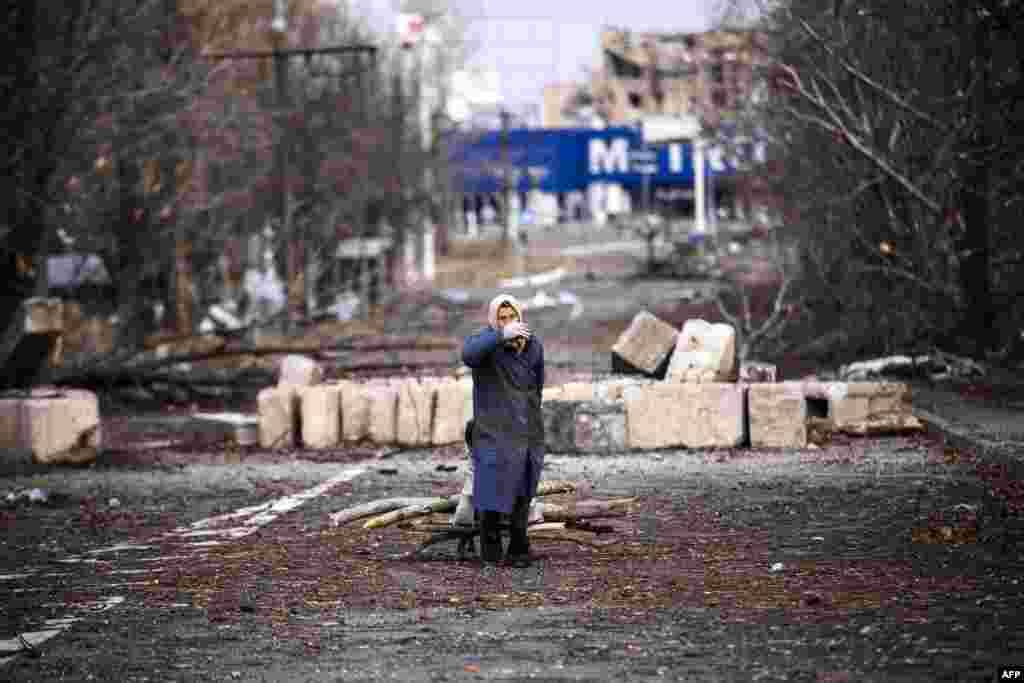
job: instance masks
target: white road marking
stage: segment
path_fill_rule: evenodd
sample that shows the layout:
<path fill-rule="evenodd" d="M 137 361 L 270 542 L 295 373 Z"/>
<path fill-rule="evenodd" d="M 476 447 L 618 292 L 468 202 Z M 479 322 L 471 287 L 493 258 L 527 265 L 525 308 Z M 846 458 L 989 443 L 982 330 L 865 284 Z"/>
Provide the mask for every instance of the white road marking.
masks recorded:
<path fill-rule="evenodd" d="M 312 488 L 259 505 L 246 507 L 233 512 L 201 520 L 187 527 L 180 527 L 164 534 L 160 538 L 186 538 L 220 536 L 226 540 L 213 540 L 190 542 L 187 547 L 198 549 L 218 545 L 250 535 L 282 515 L 325 493 L 338 484 L 352 480 L 364 472 L 365 467 L 348 468 L 336 476 Z M 19 634 L 24 640 L 34 647 L 62 633 L 84 617 L 73 616 L 46 620 L 43 629 Z M 112 596 L 93 603 L 63 605 L 79 612 L 101 612 L 125 601 L 122 596 Z M 154 549 L 158 546 L 122 543 L 110 547 L 89 551 L 88 556 L 127 551 Z M 0 652 L 18 652 L 23 646 L 17 635 L 14 639 L 0 640 Z M 123 588 L 148 585 L 149 581 L 87 586 L 100 589 Z M 96 564 L 105 560 L 73 556 L 59 561 L 66 564 Z M 164 561 L 175 559 L 193 559 L 195 555 L 172 555 L 142 558 L 145 562 Z M 0 575 L 0 581 L 25 579 L 34 575 L 34 571 L 29 573 Z M 205 529 L 210 526 L 226 520 L 239 520 L 243 523 L 221 529 Z M 116 570 L 112 573 L 126 574 L 151 573 L 160 569 L 156 567 L 151 570 Z M 35 588 L 18 588 L 11 592 L 19 593 L 49 590 L 50 586 Z M 0 657 L 0 666 L 14 658 L 17 654 Z M 174 607 L 192 607 L 176 603 Z"/>

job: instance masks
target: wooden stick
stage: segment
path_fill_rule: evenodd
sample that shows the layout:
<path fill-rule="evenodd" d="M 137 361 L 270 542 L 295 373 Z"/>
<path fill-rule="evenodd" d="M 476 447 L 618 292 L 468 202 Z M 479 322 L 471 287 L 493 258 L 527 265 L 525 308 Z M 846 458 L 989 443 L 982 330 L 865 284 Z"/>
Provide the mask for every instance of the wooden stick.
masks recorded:
<path fill-rule="evenodd" d="M 405 507 L 371 518 L 364 523 L 363 528 L 368 529 L 380 529 L 407 520 L 439 512 L 451 512 L 456 509 L 459 496 L 435 499 L 428 503 Z"/>
<path fill-rule="evenodd" d="M 571 505 L 561 505 L 546 503 L 542 504 L 542 510 L 545 521 L 558 522 L 569 522 L 584 519 L 624 516 L 630 505 L 637 501 L 637 497 L 606 500 L 587 500 Z"/>
<path fill-rule="evenodd" d="M 398 509 L 394 509 L 386 513 L 368 520 L 363 527 L 367 529 L 375 529 L 382 528 L 437 512 L 453 512 L 456 508 L 460 496 L 455 496 L 445 499 L 433 499 L 430 503 L 413 505 Z M 541 481 L 538 485 L 537 497 L 572 492 L 577 488 L 576 483 L 563 480 L 554 480 L 552 481 Z"/>
<path fill-rule="evenodd" d="M 437 501 L 437 497 L 398 497 L 394 498 L 376 500 L 339 511 L 330 515 L 331 525 L 337 527 L 361 519 L 393 511 L 398 509 L 428 505 Z"/>

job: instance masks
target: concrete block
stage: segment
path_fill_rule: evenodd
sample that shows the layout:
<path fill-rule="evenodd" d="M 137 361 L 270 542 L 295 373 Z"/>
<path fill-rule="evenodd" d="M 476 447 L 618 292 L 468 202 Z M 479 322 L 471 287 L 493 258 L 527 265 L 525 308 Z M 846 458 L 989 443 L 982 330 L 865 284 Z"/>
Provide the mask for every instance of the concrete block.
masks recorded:
<path fill-rule="evenodd" d="M 810 399 L 827 401 L 826 417 L 832 430 L 861 435 L 866 434 L 880 434 L 922 430 L 924 425 L 912 414 L 911 393 L 908 385 L 897 382 L 826 382 L 808 381 L 803 383 L 805 396 Z"/>
<path fill-rule="evenodd" d="M 395 438 L 398 444 L 405 446 L 428 446 L 431 442 L 435 402 L 435 394 L 438 382 L 429 378 L 419 379 L 412 377 L 403 379 L 398 386 L 398 396 Z"/>
<path fill-rule="evenodd" d="M 464 441 L 465 424 L 473 416 L 472 397 L 472 381 L 468 379 L 446 379 L 438 383 L 435 392 L 431 442 L 435 445 L 445 445 Z"/>
<path fill-rule="evenodd" d="M 670 381 L 702 381 L 732 382 L 738 379 L 738 369 L 735 329 L 730 325 L 723 323 L 710 323 L 701 319 L 687 320 L 678 336 L 667 371 L 666 379 Z"/>
<path fill-rule="evenodd" d="M 296 387 L 300 408 L 301 441 L 305 447 L 317 449 L 333 448 L 341 443 L 341 403 L 342 387 L 338 384 L 321 384 L 313 386 Z"/>
<path fill-rule="evenodd" d="M 603 402 L 616 401 L 622 401 L 625 393 L 630 387 L 648 386 L 654 381 L 637 377 L 621 378 L 601 381 L 594 384 L 596 399 Z"/>
<path fill-rule="evenodd" d="M 628 450 L 625 404 L 621 402 L 611 403 L 600 403 L 588 402 L 580 405 L 576 412 L 574 423 L 574 444 L 577 451 L 587 453 L 620 453 Z"/>
<path fill-rule="evenodd" d="M 772 364 L 754 361 L 744 361 L 740 365 L 738 381 L 750 384 L 757 383 L 769 383 L 781 381 L 780 379 L 776 365 Z"/>
<path fill-rule="evenodd" d="M 588 382 L 569 382 L 561 385 L 562 392 L 559 400 L 572 401 L 592 401 L 596 399 L 595 384 Z"/>
<path fill-rule="evenodd" d="M 40 464 L 84 464 L 96 460 L 100 443 L 99 403 L 96 395 L 89 391 L 56 389 L 41 387 L 28 391 L 27 396 L 0 400 L 0 451 L 29 452 L 34 461 Z"/>
<path fill-rule="evenodd" d="M 367 438 L 369 418 L 369 403 L 366 385 L 350 381 L 343 381 L 338 383 L 340 391 L 341 436 L 342 442 L 357 442 Z"/>
<path fill-rule="evenodd" d="M 295 386 L 309 386 L 320 384 L 323 380 L 323 370 L 319 363 L 305 356 L 292 354 L 284 357 L 281 362 L 278 386 L 290 385 Z"/>
<path fill-rule="evenodd" d="M 807 444 L 807 405 L 801 383 L 796 382 L 760 383 L 750 385 L 748 389 L 748 405 L 750 442 L 753 447 L 788 448 L 804 448 Z"/>
<path fill-rule="evenodd" d="M 562 385 L 556 385 L 543 388 L 542 393 L 542 402 L 562 400 L 564 395 L 564 391 Z"/>
<path fill-rule="evenodd" d="M 64 328 L 63 302 L 57 298 L 46 298 L 34 297 L 24 301 L 25 316 L 24 321 L 24 334 L 61 333 Z"/>
<path fill-rule="evenodd" d="M 299 410 L 299 401 L 296 387 L 286 385 L 277 387 L 271 387 L 261 390 L 258 395 L 259 429 L 259 443 L 262 448 L 290 448 L 296 445 L 298 434 Z"/>
<path fill-rule="evenodd" d="M 401 380 L 385 380 L 383 381 L 371 381 L 365 385 L 367 405 L 367 418 L 366 437 L 375 444 L 392 444 L 396 442 L 397 413 L 399 390 Z"/>
<path fill-rule="evenodd" d="M 668 365 L 668 360 L 676 344 L 678 330 L 645 310 L 635 316 L 627 328 L 612 347 L 612 363 L 614 372 L 638 372 L 651 376 L 663 377 Z"/>
<path fill-rule="evenodd" d="M 634 449 L 736 447 L 746 440 L 744 413 L 746 387 L 733 383 L 712 383 L 700 384 L 660 382 L 646 386 L 628 388 L 624 394 L 628 446 Z"/>

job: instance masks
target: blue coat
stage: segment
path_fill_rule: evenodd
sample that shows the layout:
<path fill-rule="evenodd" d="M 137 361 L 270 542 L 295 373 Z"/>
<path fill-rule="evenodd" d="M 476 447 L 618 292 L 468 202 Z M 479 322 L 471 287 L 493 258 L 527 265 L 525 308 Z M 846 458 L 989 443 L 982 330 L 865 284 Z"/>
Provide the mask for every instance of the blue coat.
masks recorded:
<path fill-rule="evenodd" d="M 533 335 L 521 353 L 505 347 L 498 331 L 488 327 L 466 338 L 462 352 L 463 362 L 472 369 L 474 425 L 472 453 L 475 470 L 473 492 L 474 507 L 479 511 L 489 510 L 510 513 L 517 496 L 534 497 L 544 461 L 544 430 L 541 409 L 542 390 L 544 385 L 544 360 L 543 347 L 539 338 Z"/>

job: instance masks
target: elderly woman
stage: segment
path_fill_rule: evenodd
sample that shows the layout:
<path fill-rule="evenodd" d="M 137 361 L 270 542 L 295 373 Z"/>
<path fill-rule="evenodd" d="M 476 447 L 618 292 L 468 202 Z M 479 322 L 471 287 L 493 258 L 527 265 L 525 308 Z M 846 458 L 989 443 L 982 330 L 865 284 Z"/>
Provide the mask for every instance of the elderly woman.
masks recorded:
<path fill-rule="evenodd" d="M 463 362 L 473 370 L 473 411 L 472 456 L 474 468 L 473 501 L 481 526 L 481 558 L 486 564 L 501 560 L 502 546 L 499 524 L 501 512 L 510 514 L 510 539 L 505 558 L 515 566 L 527 566 L 530 562 L 527 526 L 531 501 L 536 492 L 544 460 L 544 433 L 541 406 L 544 372 L 543 345 L 524 323 L 521 306 L 514 297 L 503 293 L 490 302 L 487 328 L 466 338 L 462 353 Z"/>

